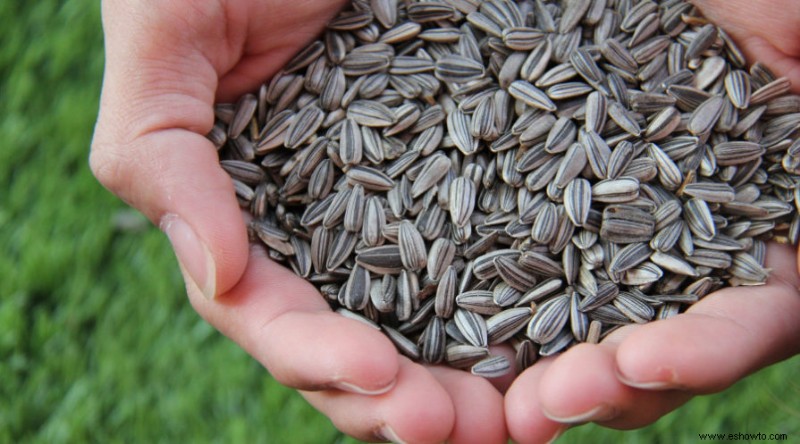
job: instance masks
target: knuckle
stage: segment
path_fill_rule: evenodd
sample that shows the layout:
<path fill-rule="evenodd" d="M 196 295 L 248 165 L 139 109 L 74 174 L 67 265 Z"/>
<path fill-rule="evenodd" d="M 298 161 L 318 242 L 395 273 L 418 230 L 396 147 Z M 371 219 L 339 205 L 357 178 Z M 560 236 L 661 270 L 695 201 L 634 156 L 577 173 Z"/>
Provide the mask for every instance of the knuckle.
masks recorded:
<path fill-rule="evenodd" d="M 129 183 L 130 173 L 129 169 L 124 167 L 127 163 L 121 153 L 125 151 L 117 145 L 99 141 L 96 136 L 92 143 L 89 158 L 89 165 L 92 172 L 100 183 L 114 193 L 120 195 L 125 194 L 126 184 Z"/>

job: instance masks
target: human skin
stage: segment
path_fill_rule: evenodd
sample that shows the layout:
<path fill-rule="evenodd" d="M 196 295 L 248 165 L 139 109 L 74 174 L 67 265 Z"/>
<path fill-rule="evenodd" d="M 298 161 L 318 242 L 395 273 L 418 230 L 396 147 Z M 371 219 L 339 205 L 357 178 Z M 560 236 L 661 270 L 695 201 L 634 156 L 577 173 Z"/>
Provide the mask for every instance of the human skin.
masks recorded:
<path fill-rule="evenodd" d="M 106 39 L 106 66 L 100 112 L 89 162 L 99 181 L 162 228 L 171 241 L 185 279 L 190 302 L 201 316 L 259 360 L 278 381 L 296 389 L 344 432 L 365 441 L 386 440 L 414 442 L 504 442 L 509 436 L 519 442 L 545 442 L 571 424 L 592 421 L 620 429 L 647 425 L 696 394 L 721 390 L 750 372 L 800 352 L 800 300 L 794 252 L 784 246 L 770 245 L 768 264 L 776 269 L 769 285 L 755 289 L 727 289 L 711 295 L 674 320 L 620 329 L 599 345 L 580 345 L 556 358 L 544 359 L 513 380 L 487 381 L 456 370 L 418 365 L 401 356 L 381 333 L 334 314 L 312 286 L 266 258 L 262 248 L 248 246 L 243 216 L 235 198 L 231 181 L 218 164 L 217 152 L 204 135 L 213 127 L 213 102 L 231 100 L 259 85 L 277 71 L 298 50 L 311 41 L 345 1 L 297 0 L 138 1 L 104 0 L 103 23 Z M 794 1 L 697 1 L 698 5 L 736 38 L 751 61 L 758 58 L 799 86 L 800 12 Z M 680 354 L 670 351 L 680 345 Z"/>

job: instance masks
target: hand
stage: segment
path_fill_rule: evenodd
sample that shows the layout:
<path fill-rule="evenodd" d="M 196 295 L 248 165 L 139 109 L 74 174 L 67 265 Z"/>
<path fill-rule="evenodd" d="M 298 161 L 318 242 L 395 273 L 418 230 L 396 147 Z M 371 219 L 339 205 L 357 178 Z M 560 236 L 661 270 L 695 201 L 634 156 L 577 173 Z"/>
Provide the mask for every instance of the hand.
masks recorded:
<path fill-rule="evenodd" d="M 307 0 L 282 1 L 274 0 L 193 2 L 188 0 L 131 2 L 109 0 L 102 3 L 107 62 L 100 111 L 90 161 L 94 173 L 105 186 L 158 224 L 170 238 L 185 278 L 189 298 L 197 312 L 263 364 L 278 381 L 298 389 L 341 430 L 363 440 L 401 440 L 419 442 L 472 439 L 481 442 L 504 442 L 506 435 L 501 394 L 485 380 L 451 369 L 423 367 L 399 356 L 392 344 L 381 333 L 331 312 L 319 293 L 309 284 L 266 258 L 260 246 L 249 249 L 243 218 L 235 198 L 231 181 L 219 166 L 216 150 L 204 136 L 212 127 L 214 101 L 230 101 L 269 78 L 299 50 L 311 41 L 345 1 Z"/>
<path fill-rule="evenodd" d="M 506 393 L 506 415 L 511 438 L 519 442 L 541 442 L 570 425 L 591 422 L 618 429 L 631 429 L 645 426 L 686 402 L 694 395 L 714 393 L 723 390 L 752 372 L 800 353 L 800 282 L 795 251 L 789 245 L 769 244 L 767 266 L 773 269 L 767 285 L 759 287 L 740 287 L 723 289 L 707 296 L 684 313 L 668 320 L 642 325 L 629 325 L 614 332 L 597 345 L 581 344 L 554 358 L 540 361 L 517 378 Z"/>
<path fill-rule="evenodd" d="M 571 424 L 594 422 L 613 428 L 626 429 L 643 427 L 686 402 L 694 395 L 721 391 L 747 375 L 769 365 L 800 353 L 800 279 L 795 253 L 789 246 L 772 244 L 768 248 L 768 266 L 774 269 L 766 287 L 744 287 L 724 289 L 708 296 L 677 317 L 653 324 L 627 326 L 613 333 L 598 345 L 578 345 L 555 359 L 544 359 L 518 377 L 506 394 L 505 407 L 510 436 L 517 442 L 542 442 L 563 431 Z M 787 76 L 792 82 L 794 92 L 800 92 L 800 5 L 792 0 L 774 1 L 694 0 L 706 16 L 724 29 L 735 39 L 751 63 L 757 60 L 765 64 L 779 76 Z"/>

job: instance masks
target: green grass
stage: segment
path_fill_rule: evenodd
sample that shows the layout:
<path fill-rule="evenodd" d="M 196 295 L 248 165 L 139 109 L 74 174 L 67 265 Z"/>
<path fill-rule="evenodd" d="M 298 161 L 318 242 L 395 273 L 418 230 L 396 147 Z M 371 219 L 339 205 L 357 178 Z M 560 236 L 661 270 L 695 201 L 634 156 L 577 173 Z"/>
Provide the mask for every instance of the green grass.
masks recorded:
<path fill-rule="evenodd" d="M 87 165 L 88 148 L 97 108 L 103 63 L 99 3 L 46 0 L 38 2 L 0 1 L 0 225 L 0 411 L 0 442 L 233 442 L 306 443 L 355 442 L 339 433 L 295 392 L 280 386 L 252 359 L 199 318 L 186 301 L 177 265 L 164 235 L 137 218 L 93 179 Z M 800 440 L 800 359 L 796 358 L 763 371 L 719 395 L 699 398 L 648 428 L 631 432 L 616 432 L 589 425 L 566 433 L 564 442 L 698 442 L 697 433 L 751 431 L 786 434 Z M 126 230 L 117 222 L 120 217 L 133 222 Z"/>

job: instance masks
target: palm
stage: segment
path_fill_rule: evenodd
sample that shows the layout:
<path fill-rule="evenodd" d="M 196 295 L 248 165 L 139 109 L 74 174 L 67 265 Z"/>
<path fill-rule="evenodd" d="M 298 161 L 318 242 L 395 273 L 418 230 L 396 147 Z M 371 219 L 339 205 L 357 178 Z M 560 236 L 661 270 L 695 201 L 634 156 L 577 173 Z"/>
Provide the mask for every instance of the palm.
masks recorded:
<path fill-rule="evenodd" d="M 221 17 L 218 23 L 227 23 L 225 43 L 212 46 L 212 59 L 216 66 L 219 77 L 218 96 L 224 99 L 233 99 L 245 92 L 252 91 L 276 72 L 303 46 L 318 37 L 320 31 L 328 20 L 346 3 L 342 0 L 330 1 L 308 0 L 283 1 L 271 0 L 256 2 L 226 2 L 226 17 Z"/>

